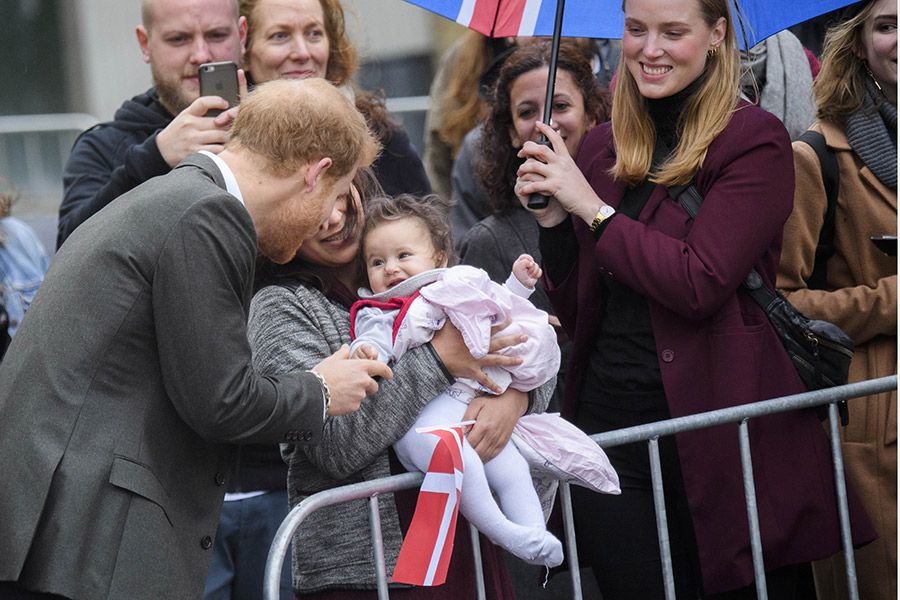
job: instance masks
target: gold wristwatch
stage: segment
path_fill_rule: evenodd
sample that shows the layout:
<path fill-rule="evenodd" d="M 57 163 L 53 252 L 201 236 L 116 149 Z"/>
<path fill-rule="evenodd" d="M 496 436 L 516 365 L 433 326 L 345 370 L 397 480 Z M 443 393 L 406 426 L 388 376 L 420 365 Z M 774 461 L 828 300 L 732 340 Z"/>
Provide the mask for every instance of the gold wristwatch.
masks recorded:
<path fill-rule="evenodd" d="M 598 211 L 589 226 L 590 233 L 596 233 L 602 223 L 615 214 L 615 210 L 611 205 L 604 204 Z"/>

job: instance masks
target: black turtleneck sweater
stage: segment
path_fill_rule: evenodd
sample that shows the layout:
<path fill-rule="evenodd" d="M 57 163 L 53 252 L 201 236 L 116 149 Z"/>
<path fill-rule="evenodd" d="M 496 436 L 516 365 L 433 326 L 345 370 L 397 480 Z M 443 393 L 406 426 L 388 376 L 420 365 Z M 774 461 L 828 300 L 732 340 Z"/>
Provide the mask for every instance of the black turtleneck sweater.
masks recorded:
<path fill-rule="evenodd" d="M 605 279 L 602 283 L 604 305 L 600 325 L 582 390 L 579 404 L 587 403 L 636 411 L 667 409 L 647 299 L 614 279 Z M 678 123 L 679 117 L 688 100 L 701 83 L 699 79 L 679 93 L 663 99 L 647 99 L 647 106 L 660 142 L 654 157 L 655 168 L 676 145 L 679 138 Z M 578 250 L 570 219 L 556 227 L 542 231 L 542 250 L 544 261 L 551 279 L 560 280 L 553 275 L 565 273 L 576 258 Z M 637 220 L 656 184 L 646 180 L 626 190 L 613 218 L 629 218 Z"/>

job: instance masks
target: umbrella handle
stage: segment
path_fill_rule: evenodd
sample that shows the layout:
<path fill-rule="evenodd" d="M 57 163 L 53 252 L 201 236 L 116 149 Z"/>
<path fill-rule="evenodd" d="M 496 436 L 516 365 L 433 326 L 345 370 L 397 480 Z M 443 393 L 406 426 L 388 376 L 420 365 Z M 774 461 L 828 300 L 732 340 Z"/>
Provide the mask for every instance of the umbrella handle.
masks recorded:
<path fill-rule="evenodd" d="M 549 201 L 549 196 L 538 193 L 532 193 L 529 197 L 527 204 L 527 208 L 531 210 L 537 210 L 547 208 Z M 550 143 L 546 136 L 542 134 L 540 140 L 536 143 L 549 147 Z"/>
<path fill-rule="evenodd" d="M 552 118 L 552 107 L 557 69 L 557 65 L 564 11 L 565 0 L 557 0 L 553 34 L 551 48 L 550 63 L 548 67 L 548 78 L 544 109 L 543 122 L 550 125 Z M 526 208 L 536 210 L 547 208 L 549 201 L 549 197 L 538 193 L 532 193 L 529 198 Z M 549 147 L 551 145 L 543 133 L 538 143 Z"/>

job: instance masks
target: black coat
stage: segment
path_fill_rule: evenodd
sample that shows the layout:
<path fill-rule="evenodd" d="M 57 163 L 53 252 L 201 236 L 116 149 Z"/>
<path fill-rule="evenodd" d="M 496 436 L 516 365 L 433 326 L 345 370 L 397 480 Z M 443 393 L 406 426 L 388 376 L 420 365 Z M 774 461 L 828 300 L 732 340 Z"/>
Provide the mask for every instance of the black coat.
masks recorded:
<path fill-rule="evenodd" d="M 117 111 L 113 121 L 99 124 L 81 134 L 75 142 L 63 173 L 64 196 L 59 210 L 57 249 L 79 225 L 119 196 L 153 177 L 167 173 L 172 169 L 162 157 L 156 143 L 156 134 L 175 118 L 160 104 L 155 88 L 144 93 L 126 101 Z"/>

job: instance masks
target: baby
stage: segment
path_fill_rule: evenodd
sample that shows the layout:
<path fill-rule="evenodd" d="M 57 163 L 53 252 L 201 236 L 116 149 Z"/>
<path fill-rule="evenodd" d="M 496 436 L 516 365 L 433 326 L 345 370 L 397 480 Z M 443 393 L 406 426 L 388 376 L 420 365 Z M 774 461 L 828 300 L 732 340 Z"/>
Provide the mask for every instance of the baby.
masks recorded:
<path fill-rule="evenodd" d="M 512 320 L 499 334 L 526 334 L 527 341 L 505 350 L 523 358 L 520 366 L 484 368 L 489 377 L 503 389 L 509 386 L 527 392 L 551 380 L 559 370 L 560 355 L 555 333 L 545 312 L 535 308 L 527 299 L 542 270 L 529 255 L 521 255 L 515 262 L 512 275 L 504 286 L 492 282 L 484 271 L 468 266 L 446 268 L 452 254 L 446 203 L 436 196 L 417 197 L 404 195 L 374 198 L 367 205 L 362 250 L 371 291 L 360 289 L 360 300 L 351 308 L 351 357 L 397 361 L 407 349 L 426 343 L 449 319 L 460 332 L 471 353 L 478 359 L 488 353 L 492 326 Z M 495 458 L 484 464 L 466 441 L 463 447 L 464 473 L 459 511 L 495 543 L 527 562 L 552 567 L 563 562 L 561 542 L 546 530 L 544 515 L 529 473 L 529 466 L 513 444 L 509 442 Z M 476 396 L 492 392 L 473 380 L 461 379 L 425 406 L 410 431 L 393 445 L 397 456 L 408 470 L 426 471 L 438 438 L 416 432 L 416 428 L 460 423 L 470 400 Z"/>

